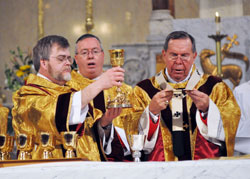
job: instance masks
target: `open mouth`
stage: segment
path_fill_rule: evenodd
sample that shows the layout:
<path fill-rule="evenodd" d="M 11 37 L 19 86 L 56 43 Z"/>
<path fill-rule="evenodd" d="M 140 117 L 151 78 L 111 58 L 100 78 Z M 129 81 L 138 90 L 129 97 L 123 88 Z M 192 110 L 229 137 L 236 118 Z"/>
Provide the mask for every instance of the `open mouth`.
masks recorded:
<path fill-rule="evenodd" d="M 174 69 L 173 71 L 176 73 L 183 73 L 185 71 L 182 69 Z"/>
<path fill-rule="evenodd" d="M 95 63 L 88 63 L 88 68 L 95 68 L 96 64 L 95 66 Z"/>
<path fill-rule="evenodd" d="M 89 68 L 90 67 L 94 67 L 95 65 L 95 63 L 88 63 Z"/>

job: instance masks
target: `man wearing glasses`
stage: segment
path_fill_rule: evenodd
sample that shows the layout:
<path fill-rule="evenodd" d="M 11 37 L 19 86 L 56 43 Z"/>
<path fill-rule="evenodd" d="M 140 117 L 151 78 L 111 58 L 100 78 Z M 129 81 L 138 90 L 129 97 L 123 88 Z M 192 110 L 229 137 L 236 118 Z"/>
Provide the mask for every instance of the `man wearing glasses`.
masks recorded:
<path fill-rule="evenodd" d="M 32 156 L 33 159 L 38 159 L 42 158 L 42 153 L 39 136 L 39 132 L 48 132 L 55 136 L 56 140 L 55 148 L 52 153 L 54 158 L 63 158 L 63 152 L 61 142 L 60 132 L 64 131 L 75 130 L 80 136 L 79 145 L 84 147 L 84 149 L 76 151 L 78 157 L 83 157 L 89 160 L 100 160 L 100 156 L 92 128 L 95 120 L 102 117 L 102 112 L 88 105 L 91 100 L 101 91 L 109 88 L 115 85 L 120 86 L 120 81 L 124 81 L 124 70 L 120 68 L 113 68 L 102 74 L 99 79 L 89 85 L 82 76 L 74 72 L 71 72 L 71 67 L 73 60 L 70 55 L 68 40 L 63 37 L 55 35 L 51 35 L 40 39 L 37 44 L 33 49 L 33 62 L 37 74 L 30 74 L 25 85 L 22 87 L 14 94 L 13 99 L 14 106 L 12 111 L 13 119 L 13 125 L 16 135 L 20 134 L 33 135 L 35 136 L 35 143 L 39 145 L 34 148 Z"/>
<path fill-rule="evenodd" d="M 110 88 L 99 93 L 94 99 L 91 103 L 96 108 L 102 111 L 104 115 L 98 122 L 96 125 L 96 135 L 100 140 L 99 150 L 103 152 L 103 161 L 122 161 L 131 160 L 131 154 L 129 146 L 127 139 L 128 131 L 137 130 L 137 124 L 130 122 L 132 119 L 132 109 L 112 108 L 107 109 L 107 105 L 108 99 L 110 95 L 114 94 L 116 88 Z M 76 40 L 75 58 L 78 68 L 79 73 L 85 78 L 90 80 L 93 84 L 97 79 L 98 81 L 103 73 L 104 54 L 100 39 L 92 34 L 84 34 Z M 125 91 L 129 94 L 128 97 L 131 101 L 132 89 L 129 85 L 123 84 L 121 87 L 122 91 Z"/>
<path fill-rule="evenodd" d="M 237 128 L 240 117 L 240 110 L 230 89 L 220 78 L 206 74 L 200 73 L 196 68 L 194 63 L 197 55 L 195 44 L 195 39 L 188 33 L 181 31 L 176 31 L 169 34 L 166 39 L 164 47 L 162 51 L 162 57 L 166 65 L 165 69 L 152 78 L 144 80 L 133 89 L 139 104 L 145 109 L 140 117 L 139 128 L 140 132 L 147 135 L 146 141 L 144 146 L 145 160 L 160 161 L 193 160 L 223 156 L 232 156 L 234 148 L 234 141 Z"/>

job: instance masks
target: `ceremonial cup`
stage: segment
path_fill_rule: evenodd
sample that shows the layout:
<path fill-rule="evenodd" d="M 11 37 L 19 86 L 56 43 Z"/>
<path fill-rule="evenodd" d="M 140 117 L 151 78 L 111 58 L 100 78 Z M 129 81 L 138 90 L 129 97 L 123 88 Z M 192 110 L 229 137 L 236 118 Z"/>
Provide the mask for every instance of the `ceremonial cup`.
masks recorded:
<path fill-rule="evenodd" d="M 132 106 L 129 101 L 128 98 L 128 94 L 126 92 L 122 92 L 121 88 L 119 87 L 117 87 L 116 90 L 116 96 L 114 96 L 114 99 L 111 99 L 110 95 L 108 98 L 108 103 L 107 107 L 110 108 L 130 108 Z M 112 67 L 121 67 L 124 63 L 124 50 L 122 49 L 111 49 L 113 50 L 109 50 L 110 56 L 110 62 Z"/>
<path fill-rule="evenodd" d="M 146 136 L 142 134 L 138 134 L 134 135 L 129 135 L 129 144 L 132 151 L 132 157 L 134 158 L 134 162 L 140 162 L 141 152 L 140 152 L 143 148 L 145 142 Z"/>
<path fill-rule="evenodd" d="M 12 136 L 10 136 L 6 134 L 0 134 L 0 160 L 10 160 L 11 158 L 9 153 L 13 150 L 14 144 L 14 137 Z"/>
<path fill-rule="evenodd" d="M 78 134 L 74 131 L 64 131 L 66 132 L 61 132 L 61 135 L 63 146 L 66 150 L 65 157 L 66 158 L 72 158 L 76 157 L 75 155 L 76 145 L 77 147 Z"/>
<path fill-rule="evenodd" d="M 48 132 L 41 132 L 40 135 L 41 148 L 43 149 L 43 153 L 42 158 L 45 159 L 49 159 L 53 158 L 52 152 L 55 148 L 55 136 L 52 136 L 54 135 Z"/>
<path fill-rule="evenodd" d="M 18 159 L 19 160 L 25 160 L 32 159 L 31 151 L 33 150 L 34 146 L 34 135 L 19 134 L 16 138 L 17 149 L 19 150 Z"/>

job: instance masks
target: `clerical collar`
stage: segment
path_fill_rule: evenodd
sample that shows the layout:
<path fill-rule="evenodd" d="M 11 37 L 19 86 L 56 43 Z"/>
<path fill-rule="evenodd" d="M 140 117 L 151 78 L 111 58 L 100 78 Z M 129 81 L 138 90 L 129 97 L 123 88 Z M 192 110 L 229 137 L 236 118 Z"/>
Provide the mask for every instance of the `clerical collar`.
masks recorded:
<path fill-rule="evenodd" d="M 38 72 L 37 75 L 38 76 L 47 80 L 53 83 L 55 82 L 53 82 L 45 76 Z M 56 83 L 54 83 L 60 86 L 67 86 L 66 82 L 64 85 L 60 85 Z"/>
<path fill-rule="evenodd" d="M 99 79 L 101 75 L 97 77 L 93 79 L 90 80 L 98 80 Z M 78 73 L 82 75 L 79 70 L 78 69 Z M 87 78 L 88 77 L 82 76 L 88 79 L 90 78 Z"/>
<path fill-rule="evenodd" d="M 193 67 L 193 64 L 192 67 L 190 69 L 189 73 L 185 79 L 179 82 L 177 82 L 170 77 L 168 73 L 167 68 L 165 68 L 165 73 L 167 77 L 169 82 L 172 83 L 176 84 L 177 83 L 182 83 L 186 81 L 190 78 Z"/>
<path fill-rule="evenodd" d="M 52 81 L 40 73 L 37 73 L 37 76 L 41 77 L 51 82 L 52 82 Z"/>

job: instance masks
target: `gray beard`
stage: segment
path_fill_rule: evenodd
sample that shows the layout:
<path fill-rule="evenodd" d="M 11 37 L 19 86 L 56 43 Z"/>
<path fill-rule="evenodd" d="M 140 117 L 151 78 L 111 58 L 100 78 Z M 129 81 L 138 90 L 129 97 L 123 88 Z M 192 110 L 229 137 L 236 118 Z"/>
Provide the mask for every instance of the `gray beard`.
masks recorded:
<path fill-rule="evenodd" d="M 72 74 L 68 73 L 64 75 L 63 76 L 63 80 L 68 81 L 72 80 L 71 79 L 71 75 Z"/>
<path fill-rule="evenodd" d="M 65 75 L 60 74 L 58 75 L 54 74 L 52 68 L 50 64 L 48 67 L 48 73 L 55 79 L 59 81 L 63 81 L 61 80 L 66 81 L 72 80 L 71 79 L 71 73 L 63 74 Z"/>

